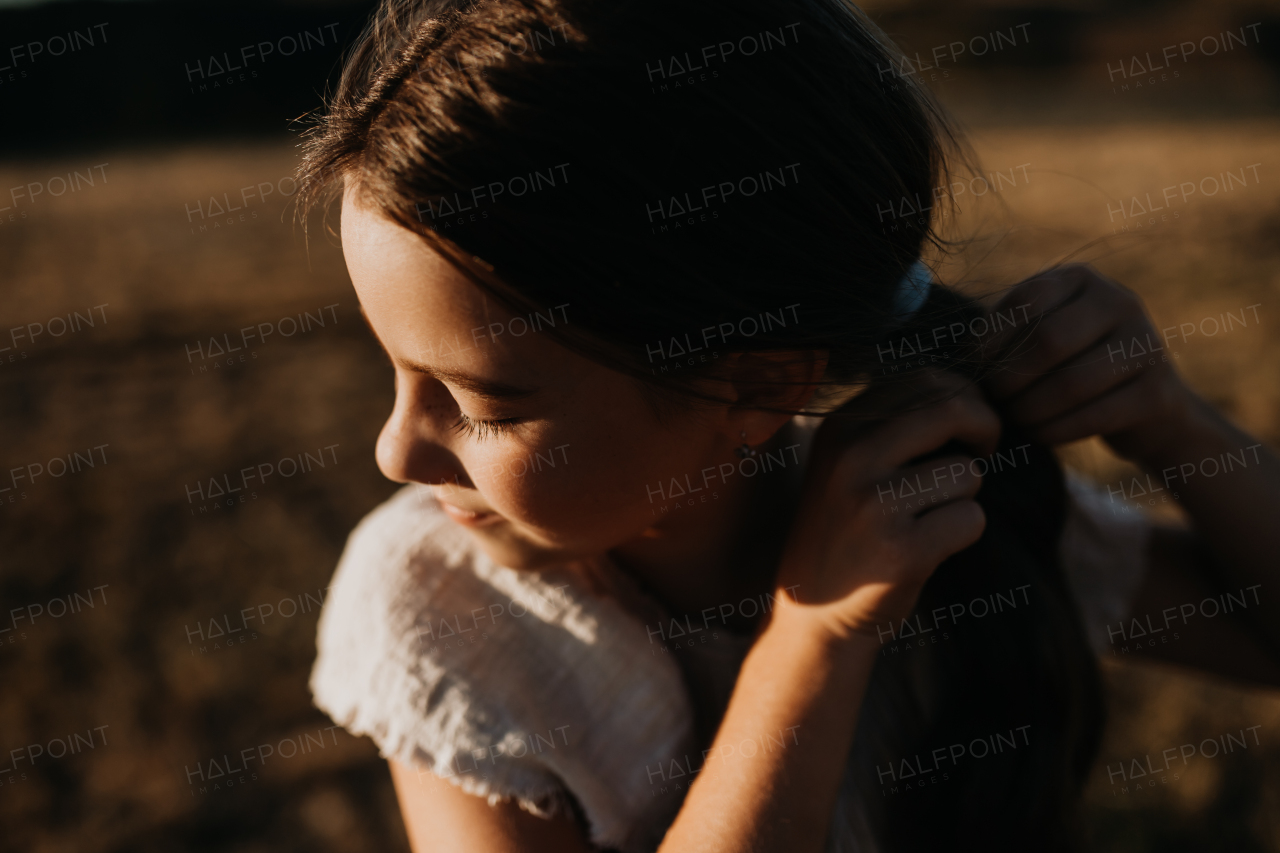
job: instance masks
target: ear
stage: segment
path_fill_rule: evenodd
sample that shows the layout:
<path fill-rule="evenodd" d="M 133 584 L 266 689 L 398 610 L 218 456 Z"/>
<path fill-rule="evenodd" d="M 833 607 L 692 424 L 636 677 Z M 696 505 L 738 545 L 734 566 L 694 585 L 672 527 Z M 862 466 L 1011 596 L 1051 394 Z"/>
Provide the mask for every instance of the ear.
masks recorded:
<path fill-rule="evenodd" d="M 734 401 L 724 421 L 727 436 L 731 445 L 764 443 L 794 416 L 788 413 L 801 410 L 810 402 L 818 387 L 829 360 L 827 351 L 793 351 L 737 353 L 729 355 L 727 378 Z"/>

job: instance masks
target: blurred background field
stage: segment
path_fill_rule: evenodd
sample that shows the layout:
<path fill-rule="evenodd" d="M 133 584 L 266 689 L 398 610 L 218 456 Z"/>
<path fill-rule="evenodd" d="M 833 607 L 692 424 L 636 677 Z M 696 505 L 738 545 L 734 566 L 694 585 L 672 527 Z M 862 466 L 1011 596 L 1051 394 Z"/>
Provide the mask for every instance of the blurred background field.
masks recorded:
<path fill-rule="evenodd" d="M 49 192 L 0 212 L 0 348 L 0 469 L 20 468 L 100 447 L 99 464 L 59 478 L 46 474 L 0 495 L 0 630 L 0 754 L 106 725 L 95 748 L 0 773 L 0 848 L 26 851 L 407 850 L 388 775 L 371 744 L 335 730 L 318 747 L 250 769 L 257 777 L 201 793 L 193 769 L 235 763 L 240 750 L 312 735 L 332 724 L 311 706 L 305 683 L 314 653 L 315 607 L 351 527 L 394 489 L 373 465 L 372 444 L 392 401 L 391 373 L 362 323 L 335 239 L 315 229 L 307 247 L 285 198 L 297 157 L 288 106 L 267 97 L 262 104 L 227 99 L 224 114 L 247 113 L 220 131 L 208 111 L 188 103 L 172 134 L 139 130 L 166 117 L 135 114 L 43 138 L 36 119 L 4 136 L 0 187 L 25 186 L 101 165 L 95 184 L 55 198 Z M 955 227 L 973 243 L 946 267 L 943 278 L 986 293 L 1058 260 L 1086 260 L 1143 295 L 1159 329 L 1250 309 L 1248 324 L 1217 335 L 1191 335 L 1171 347 L 1188 382 L 1263 439 L 1280 442 L 1280 141 L 1274 60 L 1280 35 L 1267 8 L 1205 3 L 1015 8 L 956 3 L 868 7 L 910 53 L 1030 20 L 1030 40 L 1012 60 L 950 63 L 934 91 L 963 120 L 986 173 L 1027 166 L 998 196 L 964 199 Z M 1280 694 L 1227 684 L 1132 659 L 1106 661 L 1112 720 L 1086 800 L 1091 849 L 1105 851 L 1280 850 Z M 1255 50 L 1189 63 L 1179 81 L 1115 95 L 1106 68 L 1129 56 L 1256 21 L 1265 23 Z M 1179 779 L 1120 794 L 1104 766 L 1257 725 L 1260 745 L 1189 766 Z M 292 477 L 275 476 L 228 508 L 190 493 L 197 482 L 307 452 L 330 461 Z M 1169 204 L 1177 219 L 1134 214 L 1130 199 L 1256 165 L 1244 186 Z M 1127 471 L 1095 443 L 1066 450 L 1070 462 L 1105 484 Z M 273 334 L 227 355 L 210 356 L 210 339 L 235 345 L 241 328 L 267 325 Z M 95 589 L 98 604 L 54 618 L 52 600 Z M 14 95 L 3 85 L 0 107 L 17 116 L 48 89 Z M 241 633 L 214 637 L 211 621 L 236 628 L 243 610 L 269 615 Z M 58 337 L 50 320 L 70 312 L 99 318 Z M 313 102 L 337 51 L 315 78 L 298 82 L 298 103 Z M 56 14 L 120 14 L 128 7 L 79 3 Z M 137 97 L 138 80 L 116 79 L 123 103 Z M 122 35 L 119 63 L 139 62 Z M 312 3 L 309 21 L 339 13 Z M 249 40 L 224 20 L 232 47 Z M 284 21 L 304 7 L 270 7 Z M 247 127 L 252 116 L 269 116 L 271 128 Z"/>

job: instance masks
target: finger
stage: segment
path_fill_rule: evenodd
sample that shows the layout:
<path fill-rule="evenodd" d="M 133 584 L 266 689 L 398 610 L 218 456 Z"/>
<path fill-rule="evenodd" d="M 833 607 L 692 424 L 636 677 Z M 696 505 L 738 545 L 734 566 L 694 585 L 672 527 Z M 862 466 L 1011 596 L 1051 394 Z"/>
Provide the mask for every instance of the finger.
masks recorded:
<path fill-rule="evenodd" d="M 1092 271 L 1088 266 L 1072 264 L 1056 267 L 1039 272 L 1018 283 L 997 302 L 996 311 L 1028 303 L 1030 315 L 1042 314 L 1070 299 Z"/>
<path fill-rule="evenodd" d="M 1007 399 L 1028 387 L 1050 370 L 1069 361 L 1102 340 L 1116 336 L 1118 327 L 1130 320 L 1131 306 L 1125 304 L 1120 292 L 1112 288 L 1087 284 L 1075 298 L 1039 318 L 1028 337 L 1002 355 L 1003 361 L 984 385 L 996 400 Z"/>
<path fill-rule="evenodd" d="M 982 484 L 981 472 L 987 465 L 975 466 L 973 457 L 951 455 L 901 469 L 873 484 L 877 501 L 882 514 L 905 513 L 913 515 L 923 510 L 934 508 L 954 500 L 970 498 L 977 494 Z"/>
<path fill-rule="evenodd" d="M 1022 316 L 1025 324 L 1056 309 L 1074 299 L 1084 284 L 1089 268 L 1075 265 L 1070 265 L 1044 271 L 1018 283 L 999 300 L 992 313 L 1001 314 L 1009 311 Z M 1003 329 L 986 342 L 985 349 L 994 354 L 1018 335 L 1018 326 Z"/>
<path fill-rule="evenodd" d="M 973 447 L 981 456 L 993 452 L 999 440 L 1001 424 L 996 411 L 972 388 L 939 403 L 888 421 L 868 437 L 868 451 L 876 461 L 876 467 L 885 471 L 894 469 L 912 459 L 938 449 L 950 441 L 957 440 Z"/>
<path fill-rule="evenodd" d="M 1065 443 L 1096 435 L 1105 435 L 1125 430 L 1151 417 L 1154 412 L 1160 412 L 1165 403 L 1167 381 L 1155 371 L 1139 375 L 1089 403 L 1060 417 L 1034 428 L 1031 433 L 1037 441 L 1052 445 Z"/>
<path fill-rule="evenodd" d="M 1129 381 L 1150 364 L 1139 359 L 1129 361 L 1117 357 L 1126 354 L 1124 340 L 1137 340 L 1142 336 L 1143 326 L 1133 325 L 1105 338 L 1103 342 L 1067 363 L 1052 369 L 1050 373 L 1014 397 L 1003 411 L 1013 422 L 1024 425 L 1038 425 L 1061 416 L 1094 400 L 1113 388 Z"/>
<path fill-rule="evenodd" d="M 931 567 L 935 567 L 948 557 L 974 544 L 982 535 L 986 522 L 985 514 L 977 502 L 970 500 L 961 500 L 932 510 L 919 517 L 910 533 L 923 558 Z"/>

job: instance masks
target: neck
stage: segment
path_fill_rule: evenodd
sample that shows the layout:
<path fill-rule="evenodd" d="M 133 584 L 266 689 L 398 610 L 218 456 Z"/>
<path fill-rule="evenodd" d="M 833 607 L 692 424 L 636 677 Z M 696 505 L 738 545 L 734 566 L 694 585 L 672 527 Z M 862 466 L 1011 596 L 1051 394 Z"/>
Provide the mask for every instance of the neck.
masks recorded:
<path fill-rule="evenodd" d="M 796 460 L 803 459 L 803 430 L 791 421 L 757 451 L 758 474 L 744 476 L 757 468 L 734 457 L 735 474 L 709 489 L 708 500 L 674 510 L 639 537 L 610 551 L 612 559 L 657 597 L 672 615 L 693 614 L 772 591 L 772 584 L 799 496 L 803 470 Z M 756 620 L 742 616 L 723 620 L 729 626 L 746 631 Z"/>

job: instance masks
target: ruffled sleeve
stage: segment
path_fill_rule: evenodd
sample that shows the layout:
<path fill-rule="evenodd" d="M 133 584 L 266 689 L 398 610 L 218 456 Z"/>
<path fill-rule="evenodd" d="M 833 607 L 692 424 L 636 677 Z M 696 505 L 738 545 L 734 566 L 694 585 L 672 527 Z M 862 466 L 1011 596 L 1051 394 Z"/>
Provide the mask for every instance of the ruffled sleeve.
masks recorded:
<path fill-rule="evenodd" d="M 1146 571 L 1148 546 L 1152 524 L 1140 510 L 1111 501 L 1108 495 L 1083 477 L 1067 470 L 1068 507 L 1059 552 L 1066 578 L 1079 606 L 1090 642 L 1100 655 L 1110 646 L 1107 627 L 1123 620 Z"/>
<path fill-rule="evenodd" d="M 474 547 L 468 534 L 447 519 L 425 489 L 409 486 L 368 516 L 352 533 L 333 580 L 318 626 L 318 655 L 310 681 L 316 705 L 352 733 L 373 738 L 383 756 L 428 771 L 494 803 L 509 798 L 536 815 L 581 814 L 595 845 L 626 851 L 652 850 L 671 819 L 672 802 L 653 795 L 646 768 L 692 749 L 692 711 L 677 668 L 649 650 L 643 626 L 613 600 L 591 594 L 569 568 L 524 573 L 496 566 Z"/>

